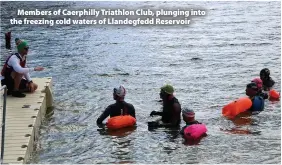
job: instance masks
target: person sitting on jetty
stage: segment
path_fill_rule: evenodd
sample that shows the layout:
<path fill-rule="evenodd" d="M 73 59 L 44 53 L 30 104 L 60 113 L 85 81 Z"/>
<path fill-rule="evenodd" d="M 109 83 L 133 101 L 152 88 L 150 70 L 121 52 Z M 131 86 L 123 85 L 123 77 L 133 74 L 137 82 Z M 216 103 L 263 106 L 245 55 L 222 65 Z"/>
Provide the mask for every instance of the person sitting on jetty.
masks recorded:
<path fill-rule="evenodd" d="M 105 110 L 98 118 L 96 122 L 98 126 L 101 126 L 104 119 L 106 119 L 108 116 L 113 117 L 123 115 L 129 115 L 135 118 L 135 109 L 133 105 L 124 101 L 125 95 L 126 95 L 126 91 L 124 87 L 122 86 L 121 86 L 117 88 L 114 88 L 113 93 L 113 99 L 116 100 L 116 103 L 109 105 Z"/>
<path fill-rule="evenodd" d="M 21 92 L 34 92 L 37 88 L 37 84 L 34 83 L 31 78 L 29 72 L 34 71 L 41 71 L 45 68 L 41 67 L 29 68 L 26 67 L 26 61 L 27 63 L 26 57 L 28 53 L 29 47 L 27 42 L 23 40 L 16 38 L 16 42 L 18 53 L 13 54 L 8 57 L 2 69 L 1 74 L 1 85 L 6 85 L 8 90 L 7 95 L 11 94 L 12 96 L 21 98 L 27 96 Z"/>
<path fill-rule="evenodd" d="M 148 125 L 150 128 L 155 127 L 178 127 L 181 121 L 181 115 L 180 117 L 181 111 L 181 106 L 177 98 L 175 98 L 173 94 L 174 92 L 174 88 L 170 85 L 166 85 L 162 87 L 161 86 L 160 97 L 163 102 L 163 110 L 162 112 L 152 111 L 149 116 L 153 116 L 157 115 L 161 116 L 161 120 L 159 121 L 157 121 L 149 122 Z"/>

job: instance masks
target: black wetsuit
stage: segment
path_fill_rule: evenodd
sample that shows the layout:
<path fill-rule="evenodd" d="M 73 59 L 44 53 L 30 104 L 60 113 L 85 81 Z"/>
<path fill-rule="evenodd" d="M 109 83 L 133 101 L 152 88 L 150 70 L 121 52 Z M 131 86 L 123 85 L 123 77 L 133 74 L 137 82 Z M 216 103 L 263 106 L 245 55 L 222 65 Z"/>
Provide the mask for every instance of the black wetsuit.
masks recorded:
<path fill-rule="evenodd" d="M 108 106 L 105 111 L 101 114 L 97 120 L 97 124 L 102 124 L 103 120 L 107 118 L 108 116 L 113 117 L 123 115 L 129 115 L 135 118 L 135 110 L 133 105 L 125 102 L 126 101 L 119 101 L 115 103 Z M 120 113 L 124 112 L 123 113 L 123 114 Z"/>
<path fill-rule="evenodd" d="M 161 125 L 159 121 L 156 121 L 148 122 L 148 126 L 151 128 L 158 127 L 164 127 L 173 128 L 178 127 L 181 121 L 181 106 L 179 102 L 178 103 L 178 99 L 174 97 L 174 98 L 168 101 L 169 102 L 164 102 L 163 107 L 163 111 L 161 112 L 156 112 L 154 110 L 155 114 L 153 115 L 158 115 L 162 117 L 161 120 L 164 123 L 162 124 Z M 175 112 L 174 107 L 175 102 L 177 104 L 179 104 L 179 112 Z M 178 118 L 178 120 L 176 122 L 172 121 L 175 116 L 179 117 Z M 173 114 L 176 113 L 178 114 Z"/>
<path fill-rule="evenodd" d="M 176 125 L 179 125 L 181 121 L 181 116 L 180 118 L 181 112 L 180 110 L 179 113 L 179 114 L 173 114 L 175 113 L 173 107 L 175 103 L 179 104 L 181 110 L 181 106 L 177 98 L 174 97 L 173 99 L 169 100 L 169 101 L 164 103 L 163 107 L 163 111 L 161 115 L 162 117 L 161 119 L 163 123 L 171 123 L 171 120 L 172 116 L 177 115 L 177 116 L 179 115 L 179 120 L 178 120 Z"/>
<path fill-rule="evenodd" d="M 266 78 L 268 79 L 262 80 L 263 82 L 263 89 L 265 90 L 269 90 L 275 83 L 275 81 L 270 77 Z"/>
<path fill-rule="evenodd" d="M 194 120 L 194 121 L 186 123 L 186 126 L 182 127 L 181 131 L 180 132 L 181 135 L 184 135 L 184 129 L 189 126 L 195 124 L 203 124 L 201 123 L 196 120 Z"/>

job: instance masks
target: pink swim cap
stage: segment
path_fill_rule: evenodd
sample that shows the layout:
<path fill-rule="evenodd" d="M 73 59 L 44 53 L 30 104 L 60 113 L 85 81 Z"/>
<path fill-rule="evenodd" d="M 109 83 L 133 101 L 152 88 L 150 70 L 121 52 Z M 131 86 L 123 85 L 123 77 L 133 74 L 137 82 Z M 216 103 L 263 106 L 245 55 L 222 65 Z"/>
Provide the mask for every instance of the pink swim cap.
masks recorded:
<path fill-rule="evenodd" d="M 251 81 L 255 83 L 256 83 L 259 90 L 261 90 L 263 85 L 263 83 L 261 79 L 260 78 L 256 78 Z"/>

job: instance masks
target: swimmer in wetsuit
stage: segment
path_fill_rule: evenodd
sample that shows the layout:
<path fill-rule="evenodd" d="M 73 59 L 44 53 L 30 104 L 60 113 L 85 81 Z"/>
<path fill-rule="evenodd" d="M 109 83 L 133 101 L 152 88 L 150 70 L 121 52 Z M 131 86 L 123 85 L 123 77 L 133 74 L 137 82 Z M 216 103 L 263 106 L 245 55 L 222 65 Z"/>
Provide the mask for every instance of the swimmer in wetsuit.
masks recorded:
<path fill-rule="evenodd" d="M 201 123 L 196 120 L 195 119 L 195 115 L 194 111 L 186 108 L 182 110 L 182 115 L 183 119 L 186 123 L 187 124 L 183 127 L 182 128 L 180 132 L 181 135 L 184 136 L 184 129 L 189 126 L 195 124 L 203 124 Z"/>
<path fill-rule="evenodd" d="M 259 95 L 258 94 L 259 89 L 256 83 L 254 82 L 250 82 L 252 83 L 247 84 L 246 89 L 246 95 L 250 97 L 248 98 L 250 98 L 252 102 L 252 106 L 251 107 L 248 111 L 252 112 L 255 111 L 263 111 L 264 107 L 264 101 L 263 97 L 262 97 Z M 261 100 L 261 104 L 260 106 L 255 108 L 256 105 L 254 104 L 254 100 L 257 99 Z"/>
<path fill-rule="evenodd" d="M 148 125 L 150 127 L 179 127 L 181 120 L 180 113 L 181 115 L 181 106 L 177 98 L 175 98 L 173 94 L 174 92 L 174 88 L 170 85 L 166 85 L 162 87 L 160 93 L 160 98 L 162 99 L 163 105 L 163 110 L 162 112 L 152 111 L 149 116 L 153 116 L 157 115 L 161 116 L 161 120 L 159 121 L 149 122 Z"/>
<path fill-rule="evenodd" d="M 256 78 L 251 81 L 255 83 L 256 83 L 258 90 L 257 94 L 255 95 L 260 96 L 265 99 L 268 99 L 268 94 L 263 92 L 262 87 L 263 87 L 263 83 L 261 79 L 260 78 Z"/>
<path fill-rule="evenodd" d="M 265 68 L 261 70 L 260 73 L 260 79 L 262 80 L 263 84 L 263 90 L 268 91 L 272 88 L 275 83 L 275 82 L 270 76 L 270 70 L 267 68 Z"/>
<path fill-rule="evenodd" d="M 104 119 L 106 119 L 108 116 L 113 117 L 123 115 L 129 115 L 135 118 L 135 109 L 133 105 L 124 101 L 124 98 L 126 94 L 126 91 L 124 87 L 122 86 L 121 86 L 117 88 L 114 88 L 113 95 L 113 99 L 116 100 L 116 103 L 109 105 L 105 110 L 99 117 L 96 122 L 99 127 L 103 125 L 102 123 Z"/>

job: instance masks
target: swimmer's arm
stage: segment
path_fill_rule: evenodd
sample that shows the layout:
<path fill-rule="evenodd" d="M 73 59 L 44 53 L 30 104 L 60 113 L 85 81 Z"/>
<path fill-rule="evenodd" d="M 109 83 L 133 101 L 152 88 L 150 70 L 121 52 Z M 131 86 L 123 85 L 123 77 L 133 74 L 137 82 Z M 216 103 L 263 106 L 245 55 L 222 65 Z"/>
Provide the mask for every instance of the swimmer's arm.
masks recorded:
<path fill-rule="evenodd" d="M 132 104 L 132 108 L 131 106 L 130 109 L 129 113 L 130 111 L 130 116 L 135 117 L 133 118 L 137 118 L 135 116 L 135 109 L 133 105 Z"/>
<path fill-rule="evenodd" d="M 150 116 L 157 116 L 155 115 L 159 116 L 162 116 L 163 114 L 163 112 L 153 111 L 150 113 Z"/>
<path fill-rule="evenodd" d="M 269 86 L 272 87 L 274 86 L 275 82 L 272 78 L 270 78 L 270 82 Z"/>
<path fill-rule="evenodd" d="M 265 83 L 267 84 L 263 85 L 264 90 L 266 91 L 270 91 L 273 87 L 275 83 L 275 81 L 271 78 Z"/>
<path fill-rule="evenodd" d="M 156 115 L 162 116 L 163 114 L 163 112 L 158 112 L 157 110 Z"/>
<path fill-rule="evenodd" d="M 96 122 L 97 124 L 98 125 L 104 124 L 102 123 L 109 115 L 110 117 L 110 107 L 107 107 L 105 111 L 100 115 Z"/>

